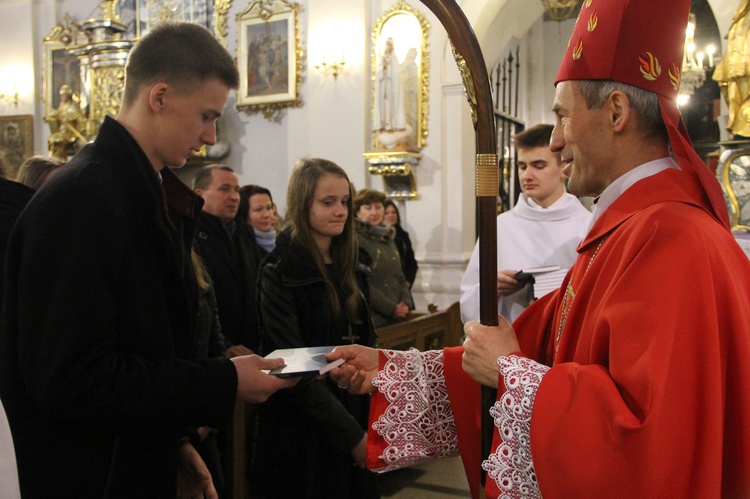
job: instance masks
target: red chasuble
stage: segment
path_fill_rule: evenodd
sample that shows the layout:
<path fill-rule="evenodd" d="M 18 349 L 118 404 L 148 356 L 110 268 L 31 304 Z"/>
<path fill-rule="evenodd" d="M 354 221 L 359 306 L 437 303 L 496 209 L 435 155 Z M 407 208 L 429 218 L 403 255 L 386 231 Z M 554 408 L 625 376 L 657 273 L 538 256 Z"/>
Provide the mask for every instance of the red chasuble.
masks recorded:
<path fill-rule="evenodd" d="M 702 191 L 687 174 L 670 169 L 635 183 L 603 213 L 579 248 L 579 257 L 560 290 L 531 305 L 514 324 L 524 355 L 550 367 L 535 393 L 530 421 L 530 447 L 537 484 L 544 498 L 602 497 L 750 497 L 750 263 L 725 227 L 711 215 Z M 476 409 L 479 405 L 479 389 L 460 370 L 460 355 L 446 351 L 444 375 L 456 432 L 470 481 L 475 481 L 479 442 Z M 376 402 L 383 395 L 375 394 L 371 422 L 389 408 Z M 499 497 L 499 485 L 487 478 L 487 497 Z M 369 448 L 375 468 L 379 448 Z M 499 399 L 504 392 L 501 378 Z"/>

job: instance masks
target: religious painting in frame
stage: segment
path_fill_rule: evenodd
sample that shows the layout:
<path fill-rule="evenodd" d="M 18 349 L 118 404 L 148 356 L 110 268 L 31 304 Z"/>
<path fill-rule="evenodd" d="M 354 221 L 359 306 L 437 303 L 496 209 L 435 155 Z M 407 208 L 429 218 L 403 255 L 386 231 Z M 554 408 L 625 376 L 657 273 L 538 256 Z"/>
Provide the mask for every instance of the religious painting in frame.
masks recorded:
<path fill-rule="evenodd" d="M 5 173 L 7 178 L 14 179 L 21 164 L 26 159 L 33 155 L 34 148 L 33 139 L 33 115 L 18 115 L 14 116 L 0 116 L 0 155 L 4 159 L 6 167 Z"/>
<path fill-rule="evenodd" d="M 43 41 L 43 79 L 42 83 L 44 107 L 44 116 L 49 116 L 59 105 L 59 98 L 60 88 L 64 85 L 70 86 L 73 94 L 83 110 L 88 105 L 90 87 L 85 69 L 87 65 L 83 64 L 81 58 L 69 52 L 72 47 L 84 45 L 89 42 L 84 33 L 78 30 L 75 25 L 67 24 L 58 24 Z"/>
<path fill-rule="evenodd" d="M 237 16 L 238 33 L 237 62 L 240 75 L 240 87 L 237 93 L 237 108 L 249 114 L 261 113 L 268 119 L 273 121 L 280 111 L 287 107 L 296 107 L 300 105 L 299 86 L 301 79 L 301 64 L 298 19 L 300 8 L 299 4 L 278 0 L 274 2 L 251 2 L 246 10 Z"/>

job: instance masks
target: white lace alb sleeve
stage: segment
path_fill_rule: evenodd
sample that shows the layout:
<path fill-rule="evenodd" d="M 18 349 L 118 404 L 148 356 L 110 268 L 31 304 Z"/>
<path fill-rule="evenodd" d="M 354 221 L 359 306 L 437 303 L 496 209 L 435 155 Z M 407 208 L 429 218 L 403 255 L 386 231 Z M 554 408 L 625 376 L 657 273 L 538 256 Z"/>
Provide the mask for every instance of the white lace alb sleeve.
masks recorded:
<path fill-rule="evenodd" d="M 385 472 L 437 458 L 456 454 L 458 449 L 456 430 L 445 383 L 442 351 L 420 352 L 412 348 L 409 352 L 382 350 L 388 359 L 373 383 L 389 404 L 384 412 L 372 426 L 388 445 L 380 457 L 388 466 L 374 471 Z"/>
<path fill-rule="evenodd" d="M 500 400 L 496 402 L 490 412 L 503 441 L 482 465 L 483 468 L 499 487 L 502 499 L 519 498 L 541 498 L 533 465 L 530 447 L 530 431 L 531 415 L 535 398 L 543 377 L 550 368 L 527 358 L 512 355 L 498 358 L 506 390 Z"/>

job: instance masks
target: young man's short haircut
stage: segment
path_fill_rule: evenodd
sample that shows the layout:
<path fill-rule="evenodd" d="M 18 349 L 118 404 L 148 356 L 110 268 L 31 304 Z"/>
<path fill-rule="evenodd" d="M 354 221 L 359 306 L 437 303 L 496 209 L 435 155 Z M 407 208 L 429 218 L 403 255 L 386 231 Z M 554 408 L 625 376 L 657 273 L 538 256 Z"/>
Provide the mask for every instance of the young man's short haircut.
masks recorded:
<path fill-rule="evenodd" d="M 516 149 L 534 149 L 540 147 L 549 147 L 551 137 L 554 126 L 547 124 L 537 124 L 513 136 L 514 144 Z"/>
<path fill-rule="evenodd" d="M 198 85 L 210 79 L 217 79 L 235 91 L 239 86 L 239 74 L 233 59 L 227 51 L 208 30 L 194 23 L 180 22 L 165 22 L 152 29 L 140 40 L 130 52 L 125 72 L 125 92 L 122 103 L 132 103 L 145 85 L 161 81 L 173 86 L 179 91 L 187 93 L 191 91 Z"/>
<path fill-rule="evenodd" d="M 212 174 L 214 170 L 220 170 L 234 173 L 234 170 L 230 167 L 226 165 L 216 164 L 208 165 L 201 168 L 197 171 L 192 183 L 193 190 L 201 189 L 202 190 L 206 190 L 212 182 Z"/>

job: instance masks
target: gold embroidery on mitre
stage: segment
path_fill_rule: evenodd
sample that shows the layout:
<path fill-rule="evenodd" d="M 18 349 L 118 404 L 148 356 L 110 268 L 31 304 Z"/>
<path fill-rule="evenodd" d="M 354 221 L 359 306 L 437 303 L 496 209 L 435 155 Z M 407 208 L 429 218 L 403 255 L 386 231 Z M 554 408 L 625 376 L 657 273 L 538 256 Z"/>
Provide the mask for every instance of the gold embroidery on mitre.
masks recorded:
<path fill-rule="evenodd" d="M 591 6 L 593 0 L 587 0 L 585 4 L 586 9 L 587 8 Z"/>
<path fill-rule="evenodd" d="M 681 72 L 674 62 L 668 72 L 669 78 L 675 91 L 678 91 L 681 81 Z"/>
<path fill-rule="evenodd" d="M 572 56 L 574 60 L 578 60 L 581 56 L 582 52 L 583 41 L 581 39 L 575 48 L 572 53 Z"/>
<path fill-rule="evenodd" d="M 650 52 L 646 52 L 639 56 L 640 70 L 644 78 L 650 81 L 654 81 L 661 75 L 661 67 L 656 57 Z"/>
<path fill-rule="evenodd" d="M 589 32 L 593 32 L 596 28 L 598 23 L 598 18 L 597 13 L 595 10 L 590 16 L 588 21 L 588 25 L 587 28 Z"/>

